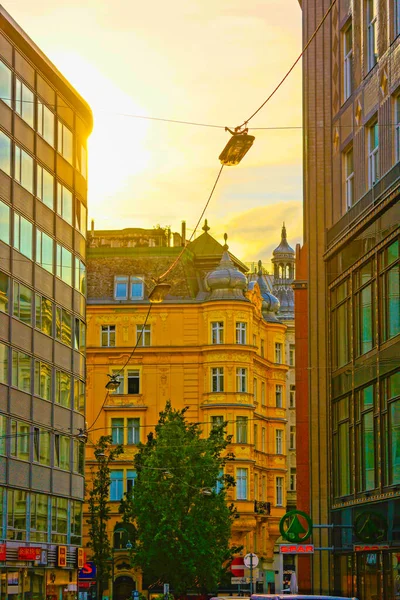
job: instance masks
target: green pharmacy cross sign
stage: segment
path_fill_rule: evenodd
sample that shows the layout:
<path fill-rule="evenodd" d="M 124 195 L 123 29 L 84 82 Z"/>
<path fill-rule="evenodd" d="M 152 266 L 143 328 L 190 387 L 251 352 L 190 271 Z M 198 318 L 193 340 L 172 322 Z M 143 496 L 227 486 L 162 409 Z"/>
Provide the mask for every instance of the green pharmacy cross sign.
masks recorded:
<path fill-rule="evenodd" d="M 286 513 L 281 519 L 279 525 L 280 532 L 283 538 L 288 541 L 291 542 L 301 543 L 305 541 L 311 536 L 313 525 L 310 516 L 305 512 L 298 510 L 293 510 Z"/>

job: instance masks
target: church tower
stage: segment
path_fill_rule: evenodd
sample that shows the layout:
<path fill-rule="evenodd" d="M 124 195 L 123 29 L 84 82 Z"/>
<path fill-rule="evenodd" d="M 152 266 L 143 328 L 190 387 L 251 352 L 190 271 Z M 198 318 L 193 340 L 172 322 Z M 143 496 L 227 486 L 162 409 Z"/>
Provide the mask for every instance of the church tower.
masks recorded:
<path fill-rule="evenodd" d="M 281 237 L 281 241 L 277 248 L 273 251 L 273 256 L 272 261 L 274 268 L 274 275 L 273 292 L 280 302 L 280 309 L 278 315 L 282 320 L 294 319 L 294 295 L 292 286 L 295 276 L 295 252 L 289 245 L 287 241 L 287 236 L 285 224 L 283 222 Z"/>

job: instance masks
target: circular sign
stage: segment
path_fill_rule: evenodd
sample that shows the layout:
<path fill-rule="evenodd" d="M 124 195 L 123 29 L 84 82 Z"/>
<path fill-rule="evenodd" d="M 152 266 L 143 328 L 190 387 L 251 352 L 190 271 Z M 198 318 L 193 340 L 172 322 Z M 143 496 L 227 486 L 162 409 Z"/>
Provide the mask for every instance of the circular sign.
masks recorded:
<path fill-rule="evenodd" d="M 249 553 L 245 555 L 244 560 L 244 565 L 248 568 L 256 568 L 259 562 L 259 559 L 257 555 L 253 553 Z"/>
<path fill-rule="evenodd" d="M 386 539 L 388 526 L 387 520 L 378 512 L 361 512 L 356 518 L 354 524 L 354 534 L 362 541 L 368 543 L 376 543 Z"/>
<path fill-rule="evenodd" d="M 286 513 L 280 520 L 279 527 L 280 532 L 283 538 L 291 542 L 301 543 L 308 539 L 311 536 L 313 527 L 311 517 L 305 512 L 298 510 L 293 510 Z"/>
<path fill-rule="evenodd" d="M 237 557 L 235 558 L 234 558 L 231 564 L 230 569 L 232 573 L 235 577 L 243 577 L 244 575 L 244 571 L 245 567 L 243 557 Z"/>

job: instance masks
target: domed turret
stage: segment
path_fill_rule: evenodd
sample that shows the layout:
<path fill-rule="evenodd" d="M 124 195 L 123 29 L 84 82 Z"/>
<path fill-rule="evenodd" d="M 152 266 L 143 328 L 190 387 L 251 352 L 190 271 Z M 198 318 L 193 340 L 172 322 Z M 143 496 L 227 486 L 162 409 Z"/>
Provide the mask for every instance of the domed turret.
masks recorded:
<path fill-rule="evenodd" d="M 265 321 L 278 321 L 277 317 L 277 313 L 280 307 L 280 303 L 277 297 L 276 297 L 269 291 L 266 283 L 263 276 L 262 265 L 261 259 L 258 262 L 258 277 L 257 282 L 259 286 L 261 295 L 263 299 L 262 308 L 262 313 Z"/>
<path fill-rule="evenodd" d="M 274 266 L 274 279 L 273 290 L 280 302 L 279 316 L 284 319 L 294 317 L 294 295 L 292 285 L 295 275 L 295 252 L 288 244 L 285 224 L 283 222 L 281 237 L 281 241 L 277 248 L 273 251 L 273 255 L 272 262 Z"/>
<path fill-rule="evenodd" d="M 216 269 L 208 273 L 205 278 L 205 288 L 211 292 L 208 300 L 222 300 L 235 299 L 244 301 L 248 301 L 243 294 L 247 288 L 247 280 L 245 275 L 236 268 L 229 255 L 227 241 L 227 234 L 224 235 L 225 244 L 223 247 L 223 252 L 220 263 Z"/>

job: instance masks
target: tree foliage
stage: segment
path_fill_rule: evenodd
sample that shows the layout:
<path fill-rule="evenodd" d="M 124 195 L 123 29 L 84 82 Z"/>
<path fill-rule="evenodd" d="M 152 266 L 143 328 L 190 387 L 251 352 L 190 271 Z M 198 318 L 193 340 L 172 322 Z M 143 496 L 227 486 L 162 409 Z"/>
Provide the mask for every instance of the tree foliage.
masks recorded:
<path fill-rule="evenodd" d="M 235 509 L 227 500 L 227 489 L 235 483 L 233 478 L 223 474 L 224 463 L 233 456 L 225 451 L 232 438 L 225 435 L 226 422 L 212 429 L 208 438 L 204 437 L 198 424 L 189 424 L 185 418 L 186 409 L 174 411 L 168 401 L 155 429 L 155 435 L 150 433 L 146 444 L 141 444 L 134 460 L 137 476 L 134 488 L 121 503 L 120 510 L 125 521 L 133 522 L 136 531 L 132 554 L 133 565 L 141 568 L 147 582 L 168 582 L 176 595 L 195 589 L 202 593 L 215 590 L 223 572 L 223 565 L 231 559 L 237 548 L 230 548 L 231 524 L 235 516 Z"/>
<path fill-rule="evenodd" d="M 102 598 L 103 587 L 104 583 L 111 575 L 112 557 L 112 549 L 107 530 L 107 525 L 110 518 L 109 498 L 110 478 L 110 470 L 109 466 L 123 451 L 122 446 L 111 448 L 112 440 L 111 436 L 101 436 L 98 441 L 94 446 L 94 455 L 97 461 L 97 467 L 91 471 L 91 480 L 87 492 L 88 511 L 89 515 L 86 521 L 89 526 L 88 532 L 89 540 L 87 546 L 92 549 L 91 559 L 96 565 L 97 571 L 98 593 L 97 597 Z"/>

